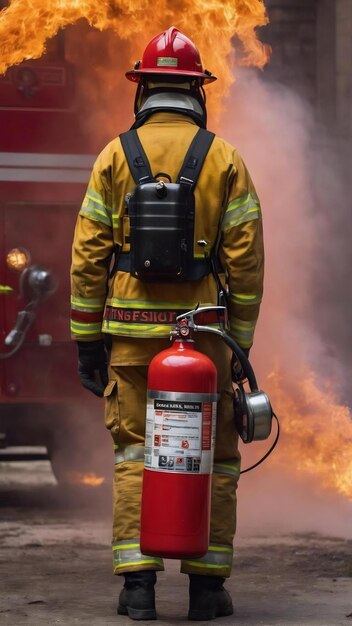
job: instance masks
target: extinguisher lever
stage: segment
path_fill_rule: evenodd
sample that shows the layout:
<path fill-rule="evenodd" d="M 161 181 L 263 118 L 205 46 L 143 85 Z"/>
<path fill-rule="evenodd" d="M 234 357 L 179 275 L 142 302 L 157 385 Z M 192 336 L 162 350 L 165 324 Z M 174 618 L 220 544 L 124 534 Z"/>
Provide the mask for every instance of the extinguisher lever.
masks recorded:
<path fill-rule="evenodd" d="M 175 334 L 187 337 L 191 332 L 209 332 L 218 335 L 228 345 L 239 361 L 242 367 L 244 374 L 248 381 L 251 391 L 258 391 L 258 386 L 254 371 L 246 355 L 234 339 L 228 335 L 226 331 L 227 321 L 227 311 L 226 307 L 220 306 L 214 306 L 212 307 L 201 307 L 177 316 L 176 321 L 176 330 Z M 206 324 L 216 324 L 221 327 L 209 326 Z"/>
<path fill-rule="evenodd" d="M 225 306 L 212 306 L 208 307 L 199 307 L 180 315 L 176 319 L 176 327 L 187 325 L 192 330 L 197 330 L 202 326 L 209 324 L 217 323 L 221 328 L 225 329 L 227 325 L 227 310 Z"/>

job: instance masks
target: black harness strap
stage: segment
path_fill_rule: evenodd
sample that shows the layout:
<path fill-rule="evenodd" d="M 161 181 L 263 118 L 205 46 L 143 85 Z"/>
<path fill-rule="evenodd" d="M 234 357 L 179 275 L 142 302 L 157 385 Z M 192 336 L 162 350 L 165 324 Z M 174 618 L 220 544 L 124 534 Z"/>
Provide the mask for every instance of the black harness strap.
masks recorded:
<path fill-rule="evenodd" d="M 197 182 L 206 157 L 212 143 L 215 137 L 215 134 L 203 129 L 199 129 L 192 141 L 186 155 L 177 179 L 177 183 L 189 185 L 191 190 L 193 190 Z"/>
<path fill-rule="evenodd" d="M 196 281 L 211 273 L 212 269 L 211 262 L 207 259 L 194 259 L 194 260 L 188 274 L 189 281 Z M 116 267 L 119 271 L 130 272 L 131 270 L 131 261 L 129 253 L 121 253 L 119 257 L 117 262 Z M 112 275 L 114 275 L 115 269 Z"/>
<path fill-rule="evenodd" d="M 120 134 L 120 139 L 131 173 L 136 184 L 149 183 L 154 181 L 154 180 L 146 154 L 140 141 L 136 130 L 131 130 L 124 133 Z"/>
<path fill-rule="evenodd" d="M 186 154 L 176 182 L 186 188 L 188 193 L 191 193 L 195 187 L 208 152 L 215 137 L 215 134 L 203 129 L 199 129 L 193 139 Z M 147 157 L 138 136 L 136 130 L 131 130 L 119 135 L 121 142 L 129 168 L 136 185 L 141 184 L 155 182 Z M 212 271 L 211 265 L 209 259 L 194 259 L 191 267 L 189 271 L 189 280 L 198 280 Z M 110 276 L 113 276 L 117 269 L 128 272 L 130 271 L 130 253 L 122 253 L 120 250 L 115 252 L 115 261 Z"/>
<path fill-rule="evenodd" d="M 199 129 L 192 141 L 186 155 L 176 182 L 189 185 L 192 190 L 195 187 L 207 154 L 215 137 L 215 134 L 203 129 Z M 152 174 L 148 160 L 136 130 L 131 130 L 124 133 L 120 134 L 120 139 L 131 173 L 136 184 L 152 182 L 155 180 Z"/>

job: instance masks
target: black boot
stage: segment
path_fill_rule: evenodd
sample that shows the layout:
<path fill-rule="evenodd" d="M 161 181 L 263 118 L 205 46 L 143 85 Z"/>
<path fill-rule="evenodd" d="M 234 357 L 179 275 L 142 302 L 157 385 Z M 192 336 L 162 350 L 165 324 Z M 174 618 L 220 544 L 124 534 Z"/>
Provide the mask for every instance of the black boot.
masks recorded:
<path fill-rule="evenodd" d="M 154 586 L 156 582 L 156 575 L 155 571 L 138 571 L 124 574 L 125 582 L 124 587 L 120 593 L 117 611 L 118 615 L 128 615 L 131 619 L 138 620 L 152 620 L 157 619 L 155 607 L 155 593 Z"/>
<path fill-rule="evenodd" d="M 188 617 L 189 620 L 211 620 L 217 617 L 228 616 L 233 614 L 233 607 L 231 598 L 229 594 L 223 586 L 225 578 L 216 576 L 189 575 L 190 581 L 189 589 L 190 601 Z"/>

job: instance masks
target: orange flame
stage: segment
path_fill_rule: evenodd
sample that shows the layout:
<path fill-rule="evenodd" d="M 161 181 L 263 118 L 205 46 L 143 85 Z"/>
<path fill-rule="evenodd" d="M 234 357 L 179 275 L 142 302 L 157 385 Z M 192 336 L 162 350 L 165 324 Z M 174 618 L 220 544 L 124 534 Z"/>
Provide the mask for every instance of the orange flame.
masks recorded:
<path fill-rule="evenodd" d="M 338 403 L 335 393 L 331 388 L 324 389 L 318 388 L 313 372 L 307 372 L 300 386 L 295 388 L 286 389 L 278 373 L 273 373 L 269 375 L 270 396 L 281 423 L 284 441 L 279 445 L 278 452 L 273 458 L 281 465 L 294 467 L 299 471 L 317 477 L 322 485 L 327 488 L 333 489 L 342 495 L 352 500 L 352 417 L 348 407 Z"/>
<path fill-rule="evenodd" d="M 56 34 L 59 30 L 84 18 L 93 27 L 100 30 L 112 29 L 120 40 L 124 40 L 129 48 L 131 65 L 140 56 L 147 41 L 153 36 L 173 24 L 183 31 L 196 42 L 201 51 L 206 67 L 210 67 L 214 74 L 223 79 L 222 83 L 228 87 L 233 81 L 233 62 L 231 58 L 232 48 L 231 40 L 236 34 L 243 47 L 241 63 L 263 67 L 268 59 L 270 48 L 259 41 L 255 32 L 255 28 L 267 24 L 268 20 L 262 0 L 182 0 L 173 6 L 166 0 L 160 0 L 157 6 L 146 0 L 135 2 L 128 0 L 52 0 L 50 3 L 46 0 L 12 0 L 11 4 L 0 13 L 0 74 L 5 72 L 8 67 L 26 60 L 39 58 L 45 50 L 45 42 Z"/>
<path fill-rule="evenodd" d="M 78 484 L 85 485 L 91 487 L 98 487 L 102 485 L 105 481 L 105 477 L 96 474 L 92 472 L 87 473 L 73 472 L 70 478 L 73 484 Z"/>

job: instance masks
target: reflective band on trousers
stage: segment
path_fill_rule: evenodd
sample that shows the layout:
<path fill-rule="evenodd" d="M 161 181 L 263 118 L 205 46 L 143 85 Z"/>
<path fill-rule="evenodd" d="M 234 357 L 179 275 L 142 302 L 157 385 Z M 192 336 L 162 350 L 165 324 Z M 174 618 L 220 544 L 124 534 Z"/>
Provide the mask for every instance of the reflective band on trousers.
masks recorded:
<path fill-rule="evenodd" d="M 210 544 L 208 548 L 206 555 L 198 559 L 190 560 L 184 560 L 183 563 L 190 565 L 193 567 L 206 568 L 213 571 L 213 575 L 216 575 L 216 569 L 231 568 L 233 559 L 233 547 L 217 544 Z"/>
<path fill-rule="evenodd" d="M 78 322 L 71 319 L 70 327 L 72 334 L 77 336 L 84 335 L 95 335 L 101 333 L 101 322 L 95 323 L 90 323 Z"/>
<path fill-rule="evenodd" d="M 237 463 L 229 462 L 218 463 L 214 463 L 213 468 L 213 473 L 217 473 L 231 475 L 237 477 L 235 478 L 239 478 L 240 474 L 240 462 L 238 461 Z"/>
<path fill-rule="evenodd" d="M 112 543 L 113 557 L 113 563 L 115 572 L 119 569 L 126 568 L 126 566 L 143 566 L 148 565 L 152 568 L 163 568 L 163 562 L 161 558 L 151 556 L 143 555 L 140 550 L 139 539 L 133 539 L 131 540 L 125 540 Z"/>

